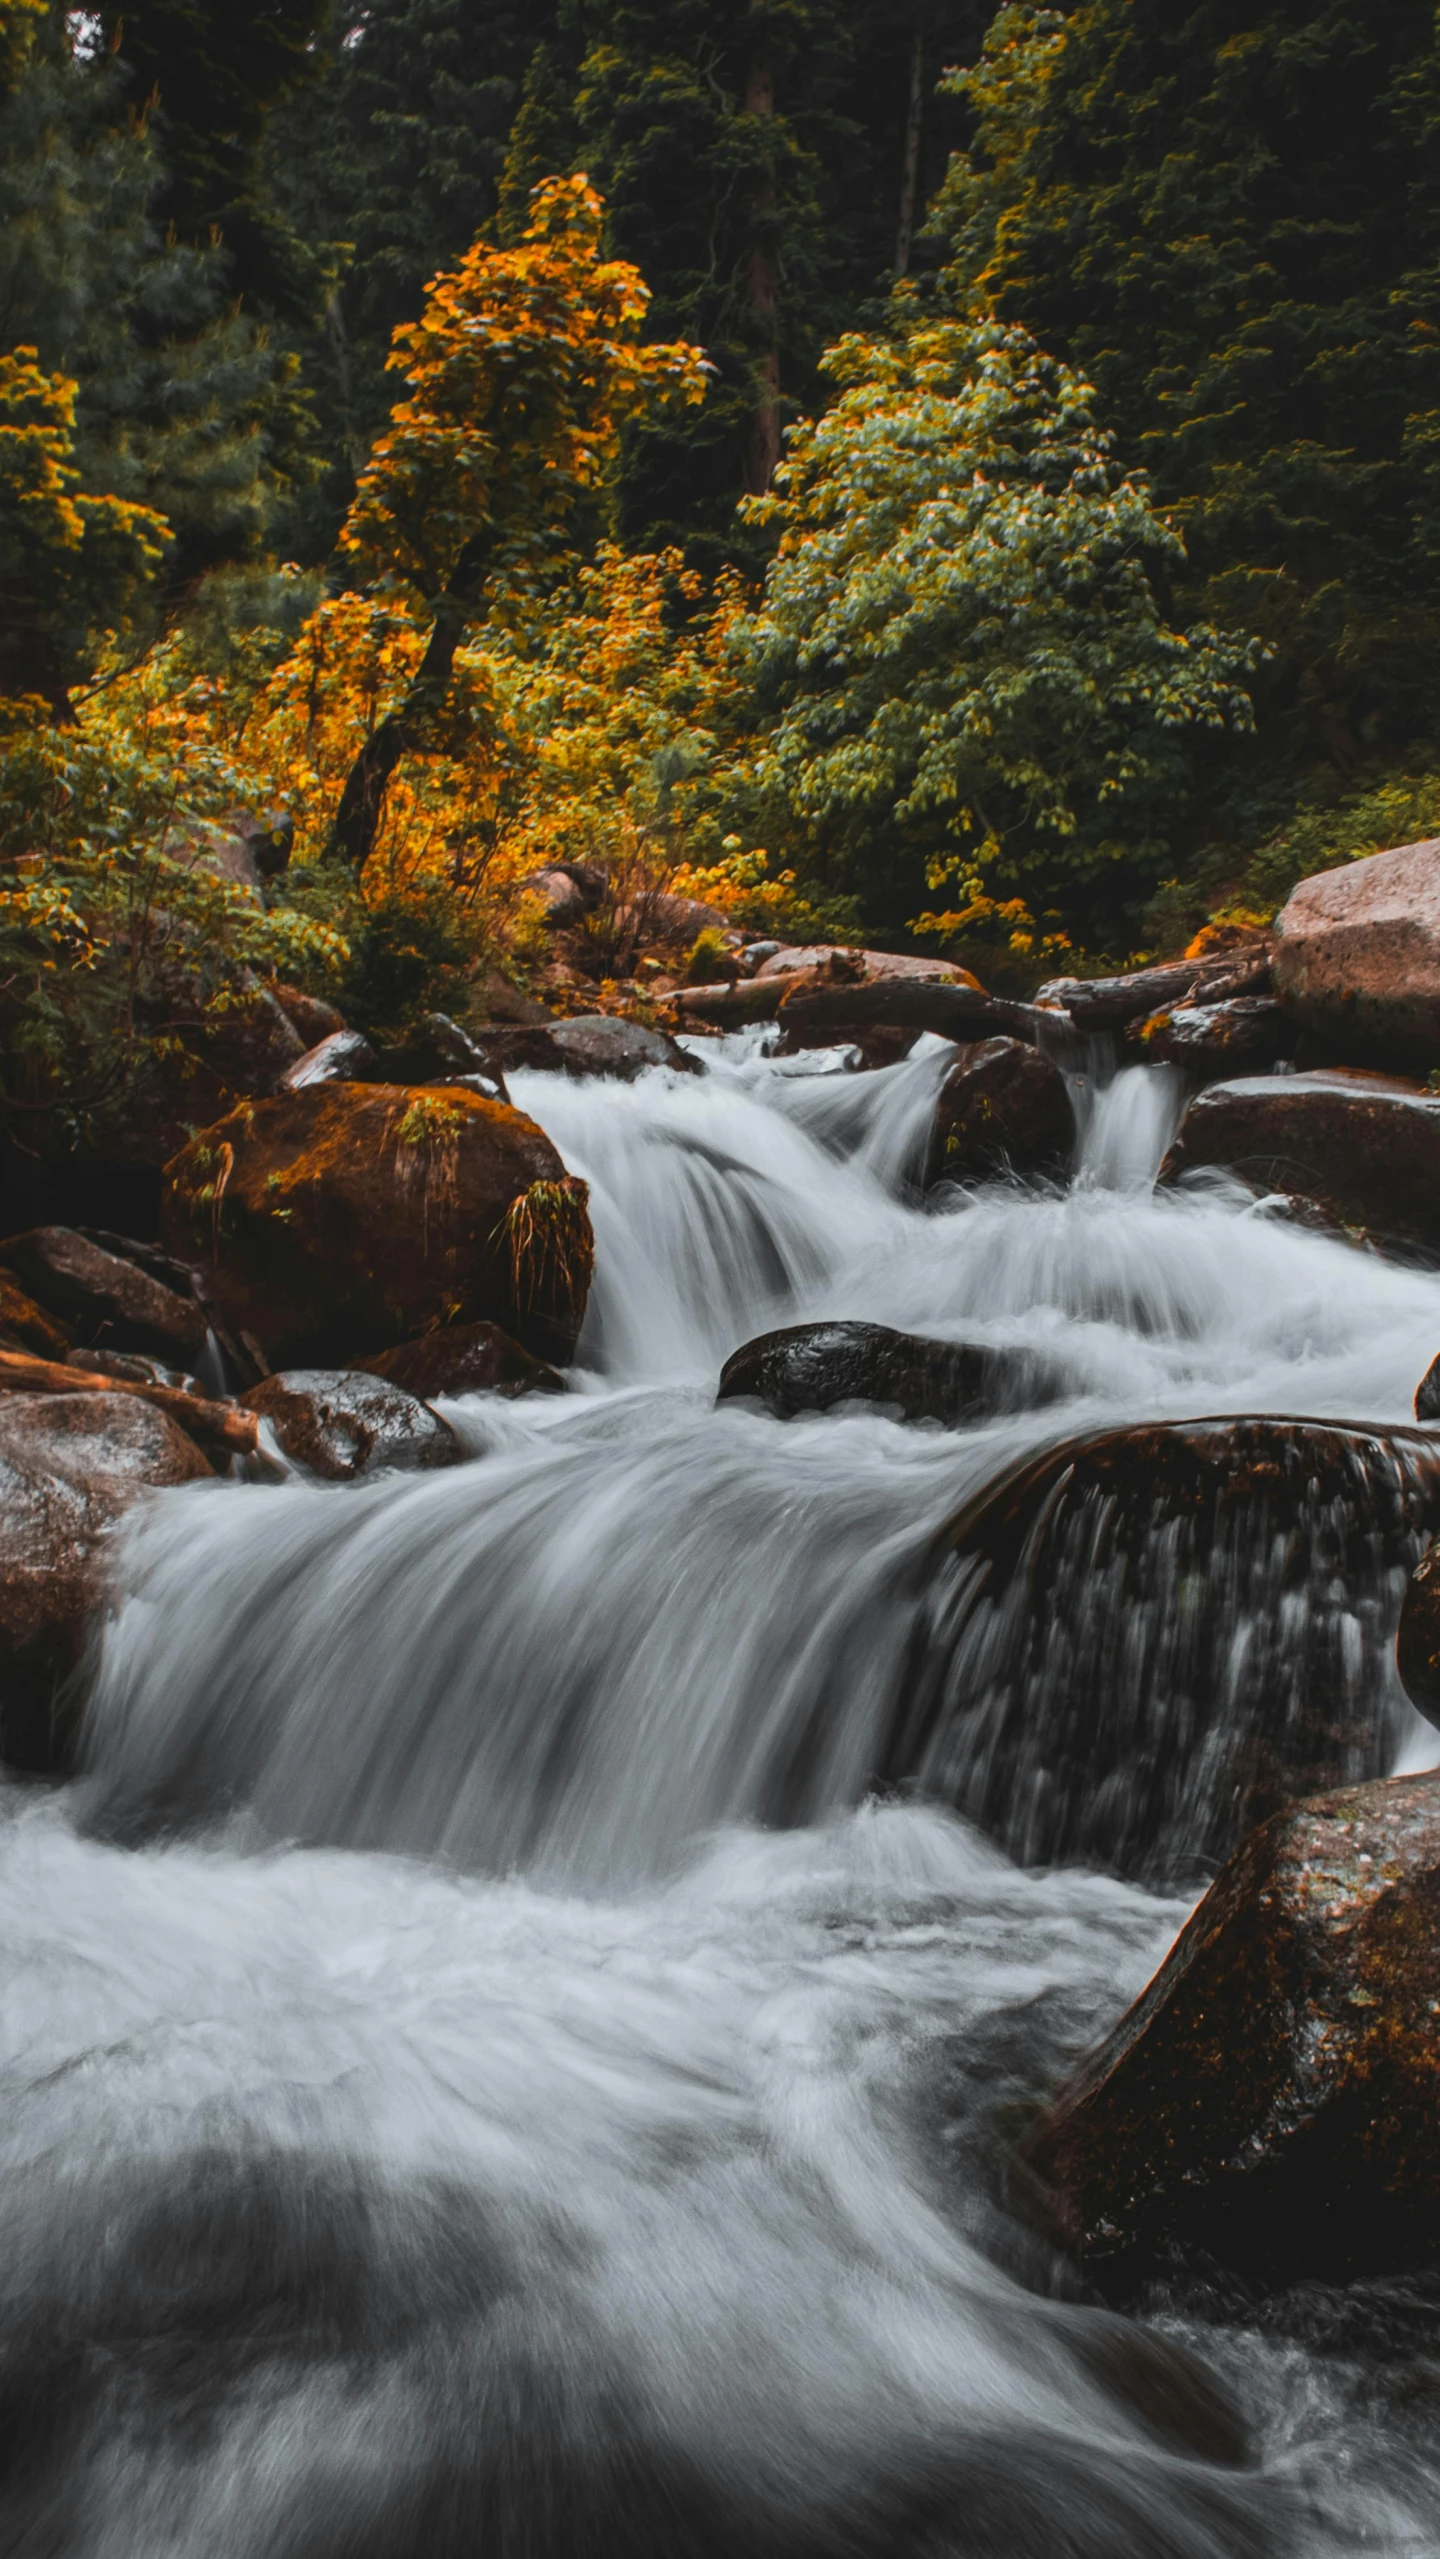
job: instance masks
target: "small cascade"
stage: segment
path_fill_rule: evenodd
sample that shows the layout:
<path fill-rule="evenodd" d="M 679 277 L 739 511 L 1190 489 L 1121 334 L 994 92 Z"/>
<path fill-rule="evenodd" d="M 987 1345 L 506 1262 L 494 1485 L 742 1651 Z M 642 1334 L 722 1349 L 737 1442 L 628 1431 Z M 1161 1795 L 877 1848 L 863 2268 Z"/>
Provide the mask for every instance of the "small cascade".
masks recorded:
<path fill-rule="evenodd" d="M 1005 2167 L 1013 2128 L 1136 1996 L 1172 1941 L 1236 1776 L 1209 1748 L 1205 1711 L 1288 1749 L 1293 1712 L 1314 1692 L 1343 1767 L 1413 1748 L 1380 1669 L 1400 1571 L 1432 1516 L 1438 1462 L 1408 1403 L 1440 1340 L 1440 1280 L 1251 1214 L 1239 1188 L 1152 1194 L 1182 1087 L 1166 1070 L 1124 1069 L 1092 1101 L 1070 1190 L 919 1192 L 944 1044 L 871 1075 L 824 1057 L 772 1060 L 754 1035 L 707 1047 L 704 1076 L 649 1072 L 633 1085 L 516 1074 L 514 1093 L 592 1186 L 597 1282 L 570 1396 L 447 1405 L 469 1463 L 350 1487 L 207 1484 L 158 1496 L 124 1532 L 119 1605 L 88 1694 L 83 1778 L 54 1798 L 0 1789 L 0 2381 L 12 2418 L 0 2472 L 0 2547 L 24 2559 L 509 2559 L 1021 2559 L 1330 2559 L 1433 2547 L 1440 2469 L 1403 2303 L 1395 2391 L 1322 2345 L 1170 2304 L 1151 2327 L 1077 2300 L 1013 2207 Z M 1025 1355 L 1053 1400 L 949 1429 L 854 1409 L 792 1421 L 713 1399 L 722 1361 L 759 1330 L 850 1317 Z M 1278 1489 L 1230 1512 L 1192 1497 L 1209 1434 L 1252 1415 Z M 1116 1447 L 1137 1453 L 1139 1499 L 1105 1470 Z"/>

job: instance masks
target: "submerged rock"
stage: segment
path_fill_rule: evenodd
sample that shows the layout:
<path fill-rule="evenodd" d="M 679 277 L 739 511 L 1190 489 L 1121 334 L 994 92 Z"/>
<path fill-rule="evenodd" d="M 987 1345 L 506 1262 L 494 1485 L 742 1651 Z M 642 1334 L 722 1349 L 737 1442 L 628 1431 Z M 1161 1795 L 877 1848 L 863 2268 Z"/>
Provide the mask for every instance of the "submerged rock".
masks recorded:
<path fill-rule="evenodd" d="M 1041 1452 L 975 1498 L 938 1541 L 900 1714 L 879 1774 L 948 1800 L 1023 1863 L 1087 1862 L 1155 1882 L 1186 1879 L 1231 1851 L 1246 1828 L 1300 1795 L 1384 1774 L 1409 1723 L 1392 1652 L 1407 1576 L 1440 1526 L 1440 1446 L 1422 1429 L 1371 1429 L 1317 1421 L 1222 1417 L 1104 1430 Z"/>
<path fill-rule="evenodd" d="M 210 1290 L 234 1330 L 258 1343 L 269 1366 L 337 1365 L 452 1322 L 495 1321 L 536 1353 L 570 1357 L 583 1316 L 594 1256 L 585 1184 L 572 1180 L 544 1131 L 514 1109 L 459 1088 L 402 1088 L 340 1083 L 274 1097 L 236 1112 L 194 1140 L 168 1167 L 163 1229 L 174 1250 L 200 1261 Z"/>
<path fill-rule="evenodd" d="M 930 1182 L 986 1180 L 1008 1172 L 1026 1178 L 1059 1176 L 1067 1164 L 1074 1148 L 1076 1123 L 1063 1077 L 1054 1062 L 1025 1040 L 994 1038 L 963 1047 L 938 1097 L 929 1172 Z"/>
<path fill-rule="evenodd" d="M 72 1342 L 151 1354 L 182 1366 L 192 1365 L 206 1345 L 206 1320 L 195 1302 L 131 1260 L 111 1251 L 75 1229 L 53 1225 L 8 1238 L 0 1248 L 0 1259 L 37 1301 L 65 1324 Z"/>
<path fill-rule="evenodd" d="M 211 1467 L 192 1439 L 167 1415 L 136 1395 L 79 1393 L 0 1395 L 0 1756 L 12 1765 L 43 1770 L 60 1764 L 66 1736 L 56 1694 L 79 1659 L 93 1618 L 106 1596 L 109 1530 L 147 1489 L 211 1479 Z"/>
<path fill-rule="evenodd" d="M 427 1401 L 439 1396 L 459 1397 L 491 1391 L 512 1398 L 531 1392 L 565 1393 L 565 1380 L 553 1367 L 531 1355 L 497 1325 L 483 1323 L 444 1327 L 356 1364 L 360 1370 L 391 1381 Z"/>
<path fill-rule="evenodd" d="M 246 1392 L 241 1401 L 269 1424 L 281 1453 L 291 1462 L 326 1480 L 346 1481 L 385 1470 L 425 1471 L 459 1462 L 463 1452 L 450 1426 L 415 1394 L 387 1379 L 357 1371 L 292 1370 L 273 1375 Z"/>
<path fill-rule="evenodd" d="M 900 1411 L 907 1420 L 932 1419 L 949 1425 L 1046 1401 L 1062 1390 L 1057 1377 L 1029 1352 L 924 1338 L 863 1321 L 826 1321 L 777 1330 L 750 1341 L 728 1359 L 721 1373 L 717 1400 L 753 1399 L 782 1419 L 857 1400 Z"/>
<path fill-rule="evenodd" d="M 1061 2235 L 1096 2269 L 1124 2282 L 1161 2256 L 1197 2252 L 1263 2280 L 1379 2274 L 1440 2258 L 1440 1778 L 1428 1774 L 1328 1795 L 1276 1815 L 1250 1836 L 1221 1873 L 1151 1984 L 1025 2147 Z"/>
<path fill-rule="evenodd" d="M 1379 853 L 1299 882 L 1276 922 L 1275 987 L 1292 1019 L 1337 1057 L 1426 1069 L 1440 1058 L 1440 840 L 1429 840 Z"/>
<path fill-rule="evenodd" d="M 1248 1078 L 1212 1085 L 1193 1099 L 1158 1176 L 1163 1186 L 1200 1167 L 1226 1167 L 1236 1172 L 1258 1195 L 1283 1194 L 1308 1200 L 1332 1223 L 1408 1249 L 1440 1252 L 1440 1096 L 1406 1080 L 1351 1070 L 1324 1070 L 1306 1074 Z"/>

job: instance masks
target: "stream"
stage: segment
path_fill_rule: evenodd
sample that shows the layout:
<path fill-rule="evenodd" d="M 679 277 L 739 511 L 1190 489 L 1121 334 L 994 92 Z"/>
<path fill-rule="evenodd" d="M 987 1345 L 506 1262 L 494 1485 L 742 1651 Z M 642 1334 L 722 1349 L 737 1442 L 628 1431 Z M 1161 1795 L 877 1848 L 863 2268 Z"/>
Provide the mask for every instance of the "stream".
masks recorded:
<path fill-rule="evenodd" d="M 160 1495 L 133 1526 L 72 1786 L 5 1796 L 0 2144 L 0 2548 L 20 2559 L 955 2559 L 1234 2559 L 1440 2553 L 1440 2287 L 1396 2281 L 1262 2297 L 1218 2276 L 1108 2310 L 1013 2212 L 1004 2169 L 1014 2127 L 1138 1993 L 1194 1904 L 1193 1874 L 1149 1890 L 1082 1868 L 1024 1869 L 924 1793 L 866 1794 L 915 1617 L 918 1564 L 947 1517 L 1031 1449 L 1133 1418 L 1250 1412 L 1400 1422 L 1440 1341 L 1440 1275 L 1403 1269 L 1261 1213 L 1236 1184 L 1152 1191 L 1185 1091 L 1172 1070 L 1137 1068 L 1078 1090 L 1078 1170 L 1065 1188 L 915 1194 L 949 1048 L 929 1038 L 899 1067 L 851 1075 L 832 1054 L 775 1062 L 751 1033 L 705 1048 L 709 1072 L 617 1082 L 516 1074 L 511 1093 L 591 1184 L 598 1271 L 571 1395 L 446 1404 L 468 1462 L 349 1488 L 215 1484 Z M 811 1317 L 854 1317 L 1038 1354 L 1061 1399 L 953 1431 L 855 1411 L 785 1423 L 713 1397 L 722 1360 L 758 1331 Z M 1397 1764 L 1429 1765 L 1440 1739 L 1413 1721 Z"/>

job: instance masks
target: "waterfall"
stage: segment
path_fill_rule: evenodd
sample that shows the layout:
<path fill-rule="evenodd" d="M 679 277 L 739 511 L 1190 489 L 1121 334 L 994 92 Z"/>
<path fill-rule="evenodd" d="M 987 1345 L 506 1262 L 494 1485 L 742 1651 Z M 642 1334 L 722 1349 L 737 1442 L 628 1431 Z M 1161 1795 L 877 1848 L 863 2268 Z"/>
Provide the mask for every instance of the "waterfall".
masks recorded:
<path fill-rule="evenodd" d="M 1393 1426 L 1440 1341 L 1440 1280 L 1252 1214 L 1239 1188 L 1151 1195 L 1180 1088 L 1164 1070 L 1121 1073 L 1092 1107 L 1071 1188 L 917 1192 L 945 1046 L 868 1075 L 828 1058 L 773 1060 L 755 1035 L 709 1047 L 703 1077 L 653 1071 L 631 1085 L 517 1074 L 514 1094 L 592 1185 L 597 1281 L 569 1397 L 448 1405 L 469 1463 L 348 1488 L 214 1484 L 163 1494 L 131 1522 L 73 1789 L 3 1799 L 0 2361 L 10 2418 L 0 2476 L 0 2546 L 43 2559 L 439 2559 L 949 2559 L 1238 2559 L 1432 2547 L 1440 2469 L 1421 2406 L 1358 2392 L 1333 2358 L 1174 2303 L 1149 2327 L 1096 2307 L 1015 2218 L 1005 2183 L 1006 2128 L 1058 2080 L 1148 1978 L 1186 1914 L 1187 1893 L 1072 1865 L 1025 1871 L 940 1802 L 874 1796 L 876 1774 L 944 1781 L 986 1688 L 935 1593 L 938 1532 L 1066 1439 L 1160 1418 L 1284 1412 Z M 850 1410 L 785 1423 L 713 1399 L 719 1364 L 752 1333 L 815 1317 L 860 1317 L 1033 1356 L 1056 1400 L 948 1429 Z M 893 1767 L 915 1646 L 944 1639 L 943 1730 Z M 1083 1597 L 1084 1537 L 1029 1552 Z M 1141 1596 L 1163 1635 L 1169 1590 L 1159 1561 Z M 1022 1715 L 1031 1658 L 1003 1679 L 984 1673 Z M 1263 1555 L 1238 1597 L 1263 1606 Z M 1164 1709 L 1138 1682 L 1123 1715 Z"/>

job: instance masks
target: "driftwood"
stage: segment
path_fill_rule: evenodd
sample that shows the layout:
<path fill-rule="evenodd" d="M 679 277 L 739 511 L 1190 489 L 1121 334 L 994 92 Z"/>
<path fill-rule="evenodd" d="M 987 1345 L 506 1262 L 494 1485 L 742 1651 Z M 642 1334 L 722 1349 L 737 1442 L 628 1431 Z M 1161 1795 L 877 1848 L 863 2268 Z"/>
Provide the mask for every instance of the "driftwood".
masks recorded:
<path fill-rule="evenodd" d="M 18 1352 L 0 1351 L 0 1391 L 69 1394 L 123 1394 L 149 1402 L 176 1422 L 206 1453 L 253 1454 L 259 1443 L 258 1416 L 234 1406 L 190 1395 L 177 1388 L 132 1382 Z"/>

